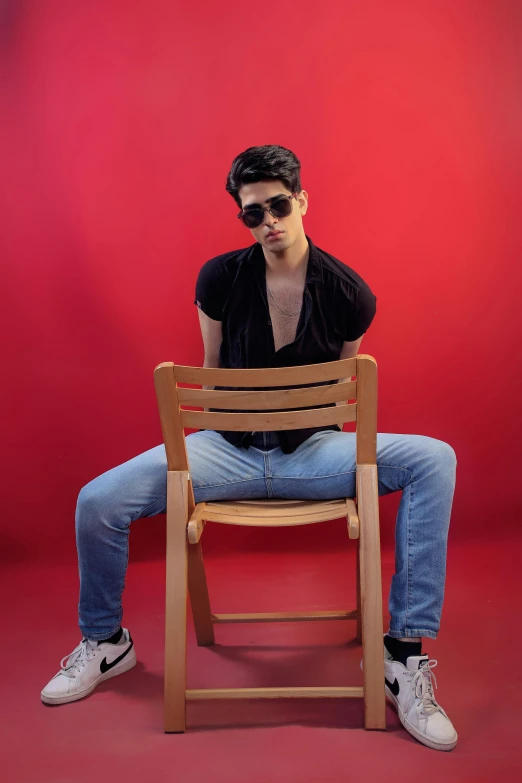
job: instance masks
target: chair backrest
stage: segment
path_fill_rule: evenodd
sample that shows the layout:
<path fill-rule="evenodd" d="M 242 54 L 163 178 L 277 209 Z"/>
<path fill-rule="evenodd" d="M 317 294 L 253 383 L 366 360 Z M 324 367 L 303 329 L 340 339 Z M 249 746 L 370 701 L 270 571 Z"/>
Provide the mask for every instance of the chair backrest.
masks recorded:
<path fill-rule="evenodd" d="M 230 431 L 270 431 L 300 429 L 347 422 L 356 422 L 356 464 L 376 464 L 377 406 L 377 365 L 372 356 L 359 355 L 349 359 L 304 366 L 258 369 L 221 369 L 180 366 L 170 362 L 162 363 L 155 368 L 154 379 L 169 471 L 189 471 L 183 428 L 191 428 Z M 231 387 L 235 390 L 223 390 L 183 387 L 178 384 Z M 218 408 L 219 411 L 184 409 L 185 408 Z M 330 403 L 341 403 L 332 407 L 319 407 Z"/>

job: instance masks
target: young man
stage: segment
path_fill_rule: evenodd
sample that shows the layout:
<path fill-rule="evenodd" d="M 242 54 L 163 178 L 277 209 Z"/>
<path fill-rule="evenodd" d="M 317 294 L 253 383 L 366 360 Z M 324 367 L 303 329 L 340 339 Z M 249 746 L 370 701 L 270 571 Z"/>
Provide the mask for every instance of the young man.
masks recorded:
<path fill-rule="evenodd" d="M 205 354 L 204 366 L 238 368 L 293 366 L 354 357 L 375 314 L 375 295 L 356 272 L 314 245 L 305 234 L 302 222 L 308 206 L 308 194 L 301 187 L 299 161 L 292 152 L 279 146 L 250 147 L 233 161 L 226 188 L 241 209 L 239 216 L 256 241 L 254 245 L 211 259 L 201 269 L 195 290 Z M 447 715 L 434 699 L 432 670 L 437 663 L 422 652 L 422 637 L 436 639 L 443 599 L 447 537 L 455 482 L 456 460 L 454 452 L 446 443 L 422 436 L 378 434 L 377 459 L 380 495 L 403 490 L 396 525 L 396 568 L 389 599 L 391 622 L 384 643 L 386 694 L 396 708 L 404 727 L 419 741 L 437 750 L 452 750 L 458 737 Z M 136 665 L 135 652 L 129 630 L 121 628 L 122 610 L 121 601 L 127 564 L 129 526 L 134 519 L 166 512 L 166 460 L 163 444 L 96 478 L 79 492 L 76 521 L 80 576 L 79 626 L 84 637 L 40 695 L 47 704 L 61 704 L 85 697 L 103 680 L 122 673 Z M 200 431 L 187 437 L 187 447 L 196 501 L 269 497 L 303 499 L 352 498 L 355 494 L 355 436 L 333 426 L 278 433 L 251 433 Z"/>

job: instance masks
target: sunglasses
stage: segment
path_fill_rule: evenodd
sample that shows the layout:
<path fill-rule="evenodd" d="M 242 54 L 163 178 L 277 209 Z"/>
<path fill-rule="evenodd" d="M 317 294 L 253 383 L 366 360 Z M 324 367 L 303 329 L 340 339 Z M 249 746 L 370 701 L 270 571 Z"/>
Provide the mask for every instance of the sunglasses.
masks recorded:
<path fill-rule="evenodd" d="M 279 197 L 271 202 L 269 206 L 265 207 L 258 206 L 248 207 L 240 212 L 237 217 L 242 221 L 247 228 L 252 229 L 259 227 L 265 221 L 265 212 L 269 212 L 273 217 L 280 218 L 284 218 L 290 215 L 292 211 L 292 199 L 296 197 L 296 194 L 290 194 L 292 195 Z"/>

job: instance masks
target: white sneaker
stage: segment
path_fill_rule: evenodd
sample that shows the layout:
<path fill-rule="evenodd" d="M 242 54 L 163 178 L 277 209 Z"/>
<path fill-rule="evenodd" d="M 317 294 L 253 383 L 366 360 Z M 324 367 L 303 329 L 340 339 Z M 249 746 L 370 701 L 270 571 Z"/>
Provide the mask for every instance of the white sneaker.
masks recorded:
<path fill-rule="evenodd" d="M 61 660 L 61 669 L 51 680 L 41 692 L 41 699 L 45 704 L 57 705 L 79 700 L 90 694 L 98 684 L 103 681 L 123 673 L 136 665 L 136 655 L 131 636 L 127 629 L 123 629 L 121 640 L 116 644 L 104 642 L 100 643 L 86 639 L 83 639 L 70 655 Z"/>
<path fill-rule="evenodd" d="M 392 659 L 385 647 L 385 693 L 396 708 L 402 725 L 413 737 L 430 748 L 443 751 L 450 751 L 456 746 L 458 736 L 448 716 L 435 699 L 433 687 L 437 683 L 432 670 L 437 664 L 437 660 L 431 660 L 425 655 L 408 657 L 406 666 Z"/>

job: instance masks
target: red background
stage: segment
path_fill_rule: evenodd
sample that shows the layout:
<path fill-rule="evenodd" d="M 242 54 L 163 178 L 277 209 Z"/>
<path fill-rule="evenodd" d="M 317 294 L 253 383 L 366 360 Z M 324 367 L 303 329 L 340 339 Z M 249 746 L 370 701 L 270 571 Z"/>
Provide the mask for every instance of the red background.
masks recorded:
<path fill-rule="evenodd" d="M 278 143 L 292 148 L 302 161 L 302 180 L 311 198 L 305 228 L 316 243 L 356 269 L 378 295 L 378 314 L 361 348 L 376 357 L 380 368 L 380 431 L 421 433 L 446 440 L 455 448 L 459 462 L 452 535 L 459 538 L 519 530 L 520 343 L 522 131 L 522 5 L 516 1 L 372 2 L 223 3 L 8 2 L 1 5 L 0 171 L 1 249 L 3 276 L 3 501 L 1 551 L 4 560 L 73 557 L 73 512 L 80 487 L 98 474 L 161 442 L 152 377 L 153 367 L 161 361 L 200 364 L 203 355 L 192 294 L 198 269 L 211 256 L 250 243 L 250 236 L 235 218 L 236 208 L 223 186 L 232 157 L 252 144 Z M 389 538 L 398 497 L 383 501 L 383 532 Z M 138 523 L 146 532 L 162 529 L 162 518 Z M 145 553 L 149 534 L 136 535 Z"/>

